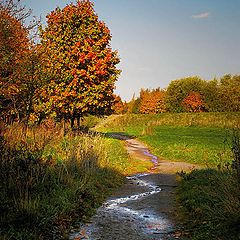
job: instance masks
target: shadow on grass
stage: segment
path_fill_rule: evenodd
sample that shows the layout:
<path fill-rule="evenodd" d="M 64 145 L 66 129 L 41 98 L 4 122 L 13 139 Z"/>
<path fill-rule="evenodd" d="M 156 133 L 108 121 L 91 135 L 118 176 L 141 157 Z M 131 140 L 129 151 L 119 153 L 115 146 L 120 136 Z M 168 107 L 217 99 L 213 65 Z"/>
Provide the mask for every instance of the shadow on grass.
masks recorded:
<path fill-rule="evenodd" d="M 111 132 L 107 133 L 104 133 L 103 136 L 107 138 L 111 138 L 120 140 L 124 140 L 135 139 L 136 137 L 123 132 Z"/>
<path fill-rule="evenodd" d="M 124 140 L 135 139 L 136 137 L 137 136 L 130 135 L 124 132 L 109 132 L 105 133 L 92 130 L 90 128 L 84 127 L 79 128 L 81 129 L 77 129 L 73 130 L 73 134 L 77 135 L 82 134 L 87 134 L 93 136 L 99 136 L 107 138 L 117 139 L 120 140 Z"/>

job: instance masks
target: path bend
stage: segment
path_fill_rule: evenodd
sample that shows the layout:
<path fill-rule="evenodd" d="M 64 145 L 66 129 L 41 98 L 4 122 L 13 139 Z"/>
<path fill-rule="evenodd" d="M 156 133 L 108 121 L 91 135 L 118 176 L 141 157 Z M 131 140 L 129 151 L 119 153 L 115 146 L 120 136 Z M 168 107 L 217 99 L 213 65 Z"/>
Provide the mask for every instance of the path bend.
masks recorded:
<path fill-rule="evenodd" d="M 177 186 L 176 177 L 176 172 L 183 171 L 190 171 L 197 166 L 188 163 L 164 161 L 153 155 L 145 145 L 138 140 L 122 134 L 115 133 L 111 136 L 125 141 L 125 146 L 129 154 L 133 158 L 145 161 L 151 161 L 153 165 L 152 169 L 147 173 L 137 174 L 132 176 L 128 176 L 126 183 L 107 200 L 97 211 L 96 215 L 92 217 L 90 223 L 85 225 L 81 224 L 79 230 L 71 232 L 69 240 L 87 239 L 92 240 L 147 240 L 151 239 L 160 240 L 166 240 L 179 239 L 181 234 L 175 222 L 175 187 Z"/>

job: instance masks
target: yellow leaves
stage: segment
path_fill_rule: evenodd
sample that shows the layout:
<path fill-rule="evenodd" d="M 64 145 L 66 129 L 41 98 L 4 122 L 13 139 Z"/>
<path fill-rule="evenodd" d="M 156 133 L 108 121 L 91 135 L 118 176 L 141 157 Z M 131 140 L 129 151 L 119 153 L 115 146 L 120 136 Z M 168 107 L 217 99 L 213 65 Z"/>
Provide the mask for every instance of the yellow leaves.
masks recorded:
<path fill-rule="evenodd" d="M 83 77 L 87 75 L 86 70 L 82 69 L 79 71 L 79 75 Z"/>

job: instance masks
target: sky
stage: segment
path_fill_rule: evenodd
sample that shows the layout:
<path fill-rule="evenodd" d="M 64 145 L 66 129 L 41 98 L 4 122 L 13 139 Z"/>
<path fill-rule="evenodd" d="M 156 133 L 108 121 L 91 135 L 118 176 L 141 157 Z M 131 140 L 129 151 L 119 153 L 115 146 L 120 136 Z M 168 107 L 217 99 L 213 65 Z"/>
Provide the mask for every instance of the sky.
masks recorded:
<path fill-rule="evenodd" d="M 104 21 L 111 31 L 112 37 L 111 45 L 114 50 L 118 50 L 121 62 L 118 66 L 122 71 L 121 75 L 116 84 L 116 94 L 120 95 L 122 99 L 127 101 L 131 100 L 133 96 L 138 97 L 141 88 L 166 88 L 172 80 L 190 76 L 198 76 L 209 81 L 214 78 L 219 78 L 225 74 L 240 74 L 240 0 L 93 0 L 94 8 L 100 19 Z M 21 0 L 22 4 L 32 9 L 34 15 L 42 18 L 45 23 L 45 16 L 58 6 L 61 8 L 74 1 L 66 0 Z"/>

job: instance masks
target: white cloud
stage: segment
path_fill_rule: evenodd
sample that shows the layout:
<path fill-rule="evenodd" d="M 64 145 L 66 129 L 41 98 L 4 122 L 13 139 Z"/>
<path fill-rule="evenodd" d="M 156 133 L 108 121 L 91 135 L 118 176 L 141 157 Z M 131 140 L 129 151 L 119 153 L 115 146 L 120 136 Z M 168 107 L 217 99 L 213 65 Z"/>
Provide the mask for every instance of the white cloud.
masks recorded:
<path fill-rule="evenodd" d="M 199 19 L 208 18 L 210 16 L 210 12 L 205 12 L 195 15 L 190 16 L 194 19 Z"/>

